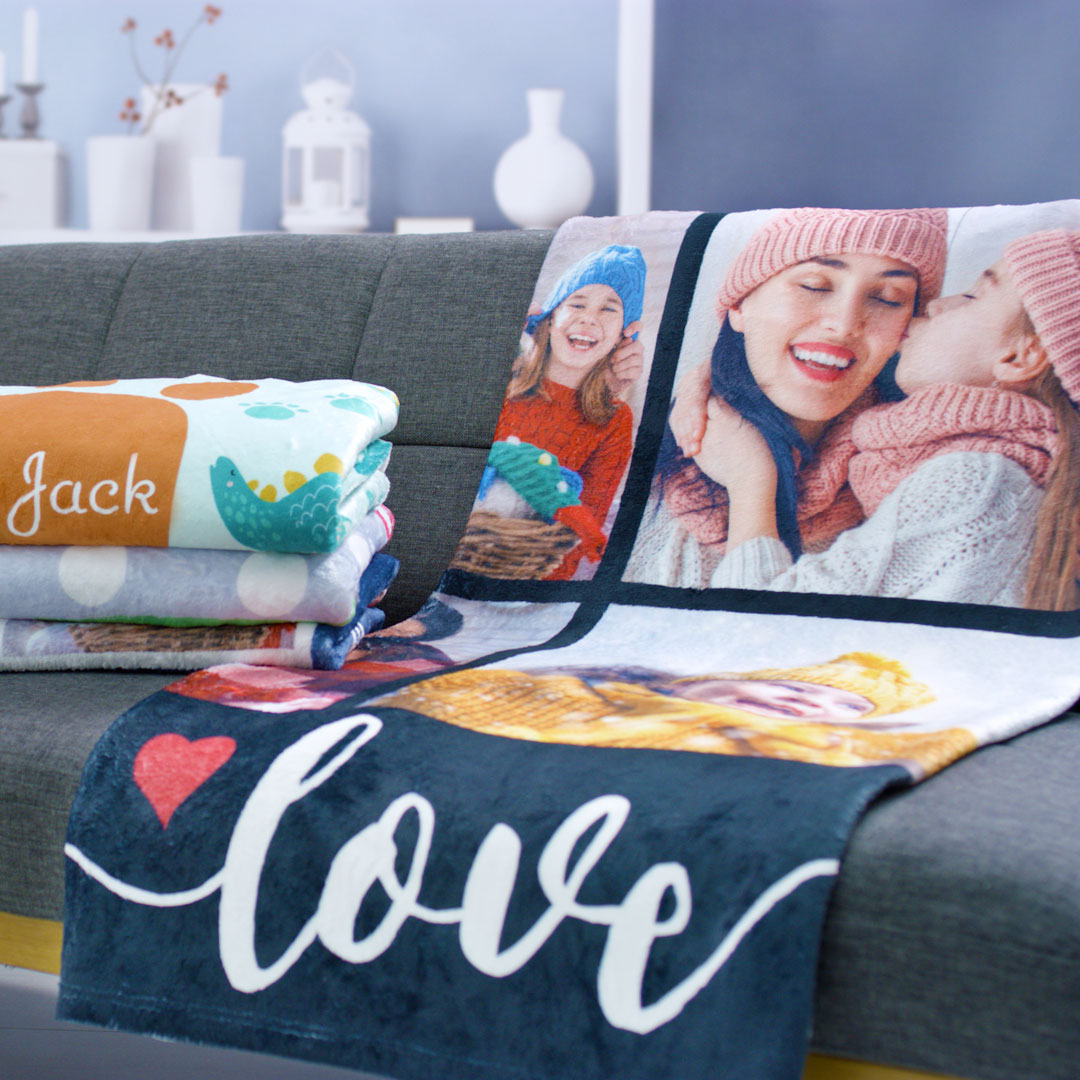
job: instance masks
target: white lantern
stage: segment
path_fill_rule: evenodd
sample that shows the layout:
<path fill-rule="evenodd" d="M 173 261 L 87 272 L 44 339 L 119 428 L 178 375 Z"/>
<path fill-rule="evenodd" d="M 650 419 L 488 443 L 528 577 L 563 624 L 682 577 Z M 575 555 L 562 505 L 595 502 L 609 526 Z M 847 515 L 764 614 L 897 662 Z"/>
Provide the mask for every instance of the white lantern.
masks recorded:
<path fill-rule="evenodd" d="M 283 127 L 283 229 L 294 232 L 321 233 L 360 232 L 370 225 L 370 128 L 359 115 L 347 109 L 353 90 L 353 69 L 341 53 L 331 48 L 311 59 L 301 71 L 301 92 L 308 108 L 293 115 Z"/>

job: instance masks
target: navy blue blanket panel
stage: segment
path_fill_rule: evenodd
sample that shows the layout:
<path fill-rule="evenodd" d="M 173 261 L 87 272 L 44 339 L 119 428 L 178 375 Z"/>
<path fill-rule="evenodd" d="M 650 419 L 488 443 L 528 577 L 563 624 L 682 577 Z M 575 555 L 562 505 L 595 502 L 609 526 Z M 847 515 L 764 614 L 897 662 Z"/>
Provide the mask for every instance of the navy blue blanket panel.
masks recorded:
<path fill-rule="evenodd" d="M 122 792 L 107 804 L 80 796 L 68 842 L 115 879 L 103 885 L 72 860 L 67 868 L 68 910 L 85 914 L 65 924 L 61 1017 L 308 1058 L 414 1080 L 532 1077 L 729 1078 L 798 1076 L 805 1053 L 816 956 L 825 906 L 848 833 L 867 801 L 906 774 L 895 766 L 848 770 L 791 762 L 688 753 L 544 745 L 475 733 L 402 711 L 373 709 L 382 729 L 304 794 L 278 786 L 252 823 L 245 821 L 261 784 L 293 754 L 298 778 L 309 777 L 366 728 L 323 716 L 265 717 L 160 694 L 136 708 L 100 742 L 87 766 L 84 790 Z M 164 831 L 148 799 L 130 782 L 136 754 L 165 728 L 193 743 L 207 732 L 235 743 L 235 753 L 189 798 Z M 229 876 L 231 844 L 265 849 L 265 857 Z M 337 724 L 341 726 L 304 756 L 300 741 Z M 394 849 L 380 877 L 367 872 L 387 843 Z M 343 923 L 318 918 L 336 905 L 347 913 Z M 231 945 L 235 971 L 222 967 Z M 371 944 L 348 957 L 353 941 Z M 477 942 L 463 946 L 467 926 Z M 110 957 L 106 981 L 99 958 Z"/>

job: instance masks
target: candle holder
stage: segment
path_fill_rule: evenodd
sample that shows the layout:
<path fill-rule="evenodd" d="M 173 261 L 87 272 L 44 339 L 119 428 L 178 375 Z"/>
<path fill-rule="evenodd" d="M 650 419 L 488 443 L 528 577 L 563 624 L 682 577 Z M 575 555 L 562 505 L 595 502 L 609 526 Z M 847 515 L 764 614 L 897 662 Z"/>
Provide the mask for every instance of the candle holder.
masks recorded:
<path fill-rule="evenodd" d="M 7 138 L 3 131 L 3 112 L 4 108 L 11 100 L 11 95 L 7 94 L 0 94 L 0 138 Z"/>
<path fill-rule="evenodd" d="M 36 138 L 40 120 L 40 115 L 36 100 L 37 96 L 44 88 L 44 83 L 18 83 L 15 88 L 22 93 L 25 98 L 20 116 L 20 122 L 22 129 L 22 138 Z"/>

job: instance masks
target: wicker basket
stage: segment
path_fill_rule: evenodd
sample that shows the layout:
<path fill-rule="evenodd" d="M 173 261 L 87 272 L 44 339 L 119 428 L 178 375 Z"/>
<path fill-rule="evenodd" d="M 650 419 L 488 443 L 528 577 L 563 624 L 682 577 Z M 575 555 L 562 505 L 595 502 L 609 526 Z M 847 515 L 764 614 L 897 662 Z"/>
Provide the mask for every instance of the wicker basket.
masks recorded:
<path fill-rule="evenodd" d="M 68 633 L 81 652 L 89 654 L 116 652 L 175 652 L 236 650 L 278 646 L 280 633 L 261 625 L 222 625 L 175 627 L 108 622 L 104 623 L 76 623 L 69 626 Z"/>
<path fill-rule="evenodd" d="M 473 511 L 468 520 L 465 534 L 454 554 L 450 567 L 488 577 L 507 579 L 541 579 L 554 570 L 579 539 L 572 530 L 558 522 L 548 523 L 539 519 L 506 518 L 490 511 Z"/>

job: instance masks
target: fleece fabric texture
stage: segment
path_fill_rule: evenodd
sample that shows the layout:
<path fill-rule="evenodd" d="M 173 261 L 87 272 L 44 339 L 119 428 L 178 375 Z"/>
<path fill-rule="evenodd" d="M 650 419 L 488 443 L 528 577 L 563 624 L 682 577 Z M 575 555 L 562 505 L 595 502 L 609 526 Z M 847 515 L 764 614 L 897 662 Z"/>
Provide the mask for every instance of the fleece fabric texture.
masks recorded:
<path fill-rule="evenodd" d="M 69 544 L 264 550 L 309 553 L 332 552 L 362 517 L 384 501 L 388 490 L 384 472 L 391 447 L 380 438 L 396 424 L 398 402 L 391 390 L 350 380 L 320 380 L 296 384 L 274 379 L 230 380 L 198 375 L 180 379 L 90 380 L 46 388 L 9 386 L 0 388 L 0 443 L 8 467 L 0 475 L 0 541 L 7 544 Z"/>
<path fill-rule="evenodd" d="M 393 532 L 394 516 L 384 504 L 362 517 L 337 550 L 325 555 L 304 556 L 290 553 L 132 547 L 78 547 L 0 546 L 0 618 L 76 621 L 109 619 L 133 623 L 210 624 L 220 622 L 306 621 L 344 624 L 354 615 L 360 578 L 376 553 L 386 546 Z"/>
<path fill-rule="evenodd" d="M 512 438 L 538 446 L 552 454 L 560 466 L 577 472 L 581 482 L 580 503 L 589 513 L 596 528 L 602 526 L 628 462 L 631 449 L 632 418 L 627 404 L 618 401 L 613 417 L 603 426 L 586 421 L 577 403 L 575 391 L 568 387 L 545 380 L 538 393 L 526 397 L 509 399 L 504 405 L 495 433 L 496 441 Z M 547 576 L 554 581 L 571 578 L 582 556 L 580 548 L 575 548 Z"/>
<path fill-rule="evenodd" d="M 170 376 L 177 379 L 203 370 L 236 382 L 264 376 L 291 381 L 350 379 L 392 387 L 406 399 L 424 406 L 405 410 L 393 435 L 396 450 L 387 468 L 396 485 L 394 504 L 400 519 L 391 551 L 403 565 L 386 605 L 388 620 L 396 622 L 421 606 L 447 564 L 471 504 L 508 378 L 508 365 L 552 232 L 515 230 L 478 235 L 386 236 L 275 235 L 209 239 L 168 245 L 131 243 L 0 248 L 0 269 L 9 303 L 0 304 L 0 341 L 4 342 L 5 381 L 16 384 Z M 459 407 L 462 386 L 469 387 L 468 410 Z M 433 492 L 438 494 L 439 513 L 431 513 Z M 303 303 L 297 302 L 297 282 L 303 289 Z M 483 290 L 484 306 L 474 303 Z"/>
<path fill-rule="evenodd" d="M 851 486 L 866 516 L 872 515 L 885 496 L 926 461 L 943 454 L 967 451 L 998 454 L 1020 465 L 1037 487 L 1044 487 L 1061 440 L 1052 411 L 1032 396 L 994 387 L 968 386 L 946 383 L 918 391 L 901 402 L 872 409 L 860 414 L 853 425 L 852 437 L 856 450 L 848 465 Z"/>
<path fill-rule="evenodd" d="M 563 581 L 451 569 L 415 617 L 372 636 L 337 671 L 320 672 L 227 664 L 183 678 L 119 719 L 92 753 L 69 825 L 62 1015 L 185 1038 L 220 1040 L 407 1077 L 454 1077 L 654 1077 L 677 1059 L 683 1076 L 793 1080 L 802 1070 L 824 906 L 849 833 L 870 799 L 894 784 L 913 783 L 982 745 L 1013 736 L 1055 715 L 1078 694 L 1075 630 L 1068 613 L 999 611 L 949 598 L 938 616 L 877 594 L 848 599 L 665 587 L 629 559 L 658 490 L 653 481 L 677 367 L 696 362 L 711 332 L 715 284 L 747 234 L 712 215 L 651 215 L 641 219 L 572 222 L 554 242 L 534 294 L 611 242 L 639 247 L 647 269 L 641 329 L 642 380 L 624 389 L 634 446 L 603 523 L 604 555 Z M 461 543 L 503 546 L 502 558 L 527 557 L 529 530 L 484 511 L 485 533 L 470 527 Z M 606 331 L 579 328 L 568 352 L 553 333 L 560 374 L 589 362 Z M 499 434 L 546 448 L 540 424 L 527 439 L 512 426 Z M 159 964 L 131 983 L 147 954 Z M 993 702 L 979 694 L 994 675 Z"/>
<path fill-rule="evenodd" d="M 196 670 L 212 664 L 237 663 L 276 665 L 325 670 L 339 668 L 364 635 L 378 629 L 386 619 L 383 611 L 372 606 L 386 591 L 397 572 L 397 559 L 379 552 L 359 577 L 350 617 L 343 625 L 320 623 L 231 624 L 172 626 L 106 622 L 73 622 L 15 619 L 0 619 L 0 670 L 14 671 L 104 669 L 135 669 Z"/>

